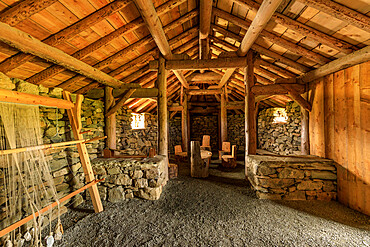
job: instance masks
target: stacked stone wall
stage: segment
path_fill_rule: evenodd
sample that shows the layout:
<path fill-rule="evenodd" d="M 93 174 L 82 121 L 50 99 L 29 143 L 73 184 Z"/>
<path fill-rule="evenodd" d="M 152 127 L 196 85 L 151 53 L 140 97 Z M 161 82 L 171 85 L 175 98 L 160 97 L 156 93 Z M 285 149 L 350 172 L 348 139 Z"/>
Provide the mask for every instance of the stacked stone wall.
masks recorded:
<path fill-rule="evenodd" d="M 260 199 L 285 200 L 336 200 L 337 194 L 337 175 L 335 163 L 331 160 L 311 157 L 305 158 L 264 156 L 260 155 L 250 155 L 248 158 L 248 165 L 247 176 Z"/>
<path fill-rule="evenodd" d="M 288 118 L 286 123 L 274 123 L 274 114 L 282 108 L 269 108 L 261 110 L 258 115 L 257 124 L 258 131 L 257 135 L 258 141 L 258 148 L 282 155 L 300 154 L 301 146 L 301 113 L 300 106 L 296 103 L 292 101 L 287 103 L 285 110 Z"/>
<path fill-rule="evenodd" d="M 215 151 L 219 149 L 218 144 L 218 117 L 217 115 L 205 116 L 197 116 L 193 115 L 190 119 L 191 124 L 190 125 L 191 129 L 190 133 L 190 137 L 191 141 L 199 141 L 201 144 L 203 135 L 209 135 L 211 140 L 211 147 L 213 151 Z"/>

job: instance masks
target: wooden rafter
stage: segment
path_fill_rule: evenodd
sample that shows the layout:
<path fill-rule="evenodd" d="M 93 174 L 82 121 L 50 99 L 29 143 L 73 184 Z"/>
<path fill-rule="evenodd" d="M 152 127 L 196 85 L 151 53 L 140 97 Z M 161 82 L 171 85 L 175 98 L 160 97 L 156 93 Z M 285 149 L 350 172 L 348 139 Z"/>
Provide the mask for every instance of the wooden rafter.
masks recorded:
<path fill-rule="evenodd" d="M 50 46 L 55 46 L 69 39 L 88 28 L 103 20 L 107 17 L 113 14 L 127 6 L 132 1 L 128 0 L 116 0 L 84 18 L 60 31 L 57 33 L 50 36 L 42 41 L 44 43 Z M 21 65 L 31 60 L 35 57 L 31 54 L 19 53 L 0 63 L 0 71 L 4 73 L 8 72 Z"/>
<path fill-rule="evenodd" d="M 321 44 L 324 44 L 341 52 L 348 54 L 354 50 L 353 45 L 329 35 L 322 32 L 288 17 L 277 12 L 275 12 L 271 19 L 277 23 L 282 25 L 303 35 L 310 39 L 311 39 Z M 260 6 L 257 2 L 250 0 L 234 0 L 234 2 L 238 4 L 255 12 L 257 12 Z"/>
<path fill-rule="evenodd" d="M 131 33 L 144 25 L 142 18 L 137 18 L 131 22 L 121 27 L 96 41 L 80 50 L 72 54 L 71 56 L 77 59 L 81 60 L 89 55 L 95 51 L 108 44 L 119 37 Z M 40 84 L 44 81 L 54 76 L 59 73 L 63 72 L 65 69 L 60 66 L 54 65 L 38 73 L 27 79 L 28 82 L 35 84 Z M 157 11 L 159 15 L 163 15 L 180 4 L 186 0 L 171 0 L 158 7 Z"/>
<path fill-rule="evenodd" d="M 28 34 L 10 26 L 6 24 L 0 23 L 0 34 L 1 32 L 0 41 L 1 41 L 26 53 L 30 53 L 41 58 L 54 63 L 62 66 L 72 71 L 82 74 L 87 77 L 95 80 L 112 87 L 120 87 L 124 86 L 133 87 L 140 87 L 136 84 L 128 84 L 124 85 L 118 80 L 112 77 L 101 71 L 95 69 L 89 65 L 79 60 L 72 57 L 60 50 L 56 48 L 50 46 L 34 38 Z"/>

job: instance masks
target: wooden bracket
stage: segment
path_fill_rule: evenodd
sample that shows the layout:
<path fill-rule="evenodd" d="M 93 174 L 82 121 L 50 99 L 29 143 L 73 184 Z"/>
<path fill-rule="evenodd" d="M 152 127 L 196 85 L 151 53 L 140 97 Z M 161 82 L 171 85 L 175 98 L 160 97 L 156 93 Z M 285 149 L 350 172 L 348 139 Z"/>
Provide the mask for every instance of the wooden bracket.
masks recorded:
<path fill-rule="evenodd" d="M 107 113 L 106 112 L 105 117 L 109 117 L 115 113 L 116 113 L 118 109 L 122 107 L 123 105 L 131 96 L 136 90 L 137 89 L 129 89 L 116 103 L 115 105 L 111 107 Z"/>
<path fill-rule="evenodd" d="M 296 91 L 296 90 L 291 87 L 286 86 L 282 85 L 281 86 L 287 90 L 290 97 L 295 101 L 302 107 L 308 111 L 311 111 L 312 109 L 312 105 L 301 96 L 300 93 Z"/>

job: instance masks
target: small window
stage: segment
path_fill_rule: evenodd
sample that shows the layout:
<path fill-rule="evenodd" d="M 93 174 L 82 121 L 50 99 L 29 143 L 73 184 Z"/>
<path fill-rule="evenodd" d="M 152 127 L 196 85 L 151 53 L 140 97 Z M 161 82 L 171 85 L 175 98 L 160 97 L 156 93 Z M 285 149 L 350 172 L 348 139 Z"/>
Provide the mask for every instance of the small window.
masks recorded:
<path fill-rule="evenodd" d="M 132 113 L 131 124 L 132 129 L 145 129 L 145 117 L 144 113 L 140 114 Z"/>
<path fill-rule="evenodd" d="M 274 112 L 274 116 L 273 123 L 279 124 L 283 124 L 287 123 L 288 117 L 286 112 L 284 108 L 279 108 Z"/>

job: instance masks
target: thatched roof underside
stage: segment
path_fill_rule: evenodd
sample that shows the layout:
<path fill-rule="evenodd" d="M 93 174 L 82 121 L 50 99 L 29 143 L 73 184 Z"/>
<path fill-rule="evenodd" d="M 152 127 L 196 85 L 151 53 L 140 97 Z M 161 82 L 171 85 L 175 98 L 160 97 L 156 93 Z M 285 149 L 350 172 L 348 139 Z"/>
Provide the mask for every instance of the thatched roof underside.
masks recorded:
<path fill-rule="evenodd" d="M 125 83 L 138 83 L 144 88 L 154 87 L 157 72 L 148 70 L 148 61 L 158 58 L 158 48 L 133 1 L 85 0 L 36 0 L 40 6 L 33 8 L 24 4 L 30 0 L 0 0 L 0 20 L 70 55 L 74 54 L 99 41 L 104 42 L 77 58 Z M 317 31 L 322 36 L 332 38 L 338 45 L 336 49 L 320 42 L 287 24 L 282 24 L 281 19 L 273 17 L 255 43 L 252 48 L 259 53 L 262 61 L 254 70 L 258 83 L 269 84 L 278 78 L 295 77 L 366 46 L 370 44 L 370 33 L 368 27 L 334 16 L 330 11 L 326 11 L 303 0 L 284 0 L 277 11 L 284 20 L 298 22 Z M 20 51 L 0 42 L 0 71 L 11 77 L 22 79 L 35 84 L 41 84 L 47 87 L 59 87 L 72 92 L 84 94 L 93 88 L 102 88 L 104 85 L 60 67 L 46 76 L 42 72 L 54 64 L 33 56 L 26 59 L 20 56 Z M 216 58 L 224 51 L 236 51 L 250 23 L 256 15 L 256 9 L 263 0 L 238 0 L 214 0 L 211 20 L 210 45 L 212 58 Z M 173 54 L 187 53 L 193 60 L 199 56 L 199 2 L 195 0 L 153 0 Z M 227 84 L 229 101 L 239 101 L 244 99 L 243 70 L 237 70 Z M 368 0 L 335 0 L 344 7 L 368 18 L 370 11 L 370 6 Z M 156 108 L 156 101 L 152 99 L 135 99 L 131 98 L 124 104 L 136 112 L 153 112 Z M 173 102 L 179 101 L 181 84 L 171 71 L 168 76 L 168 99 Z M 264 100 L 259 104 L 263 107 L 282 106 L 292 99 L 281 94 Z M 214 95 L 192 96 L 192 100 L 198 102 L 218 102 Z M 82 25 L 77 24 L 95 14 L 96 16 Z M 191 86 L 207 87 L 207 84 L 191 83 Z M 213 70 L 221 75 L 226 71 L 220 70 Z M 184 71 L 185 76 L 191 75 L 192 71 Z M 116 6 L 109 8 L 111 2 L 117 2 Z"/>

